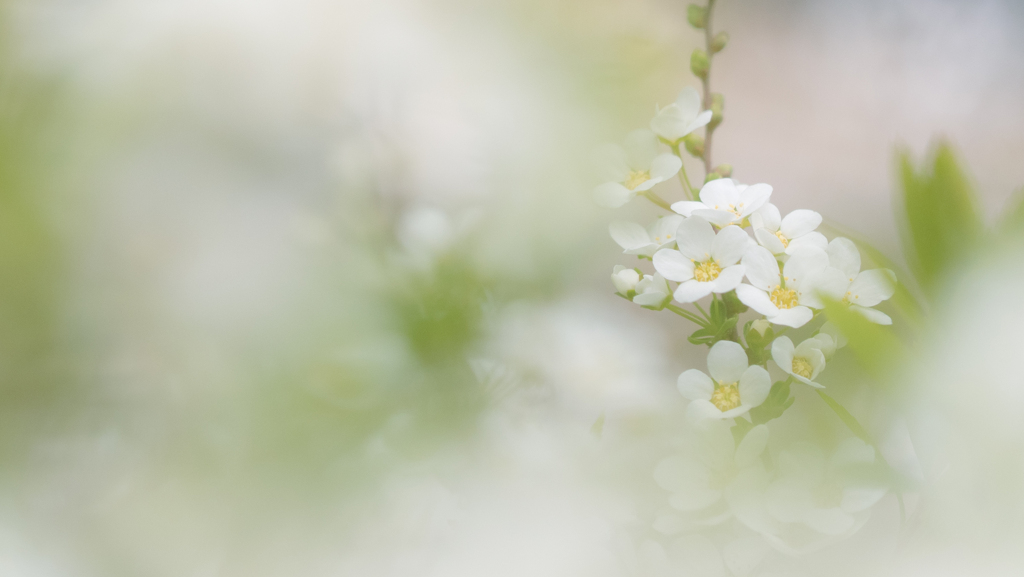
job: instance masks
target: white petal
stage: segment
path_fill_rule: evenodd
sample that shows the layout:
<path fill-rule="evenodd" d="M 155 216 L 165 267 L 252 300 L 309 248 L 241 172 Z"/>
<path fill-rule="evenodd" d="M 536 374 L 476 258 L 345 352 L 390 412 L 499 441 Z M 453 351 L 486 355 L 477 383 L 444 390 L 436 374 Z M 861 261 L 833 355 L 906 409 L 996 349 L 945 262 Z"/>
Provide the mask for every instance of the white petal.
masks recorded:
<path fill-rule="evenodd" d="M 833 300 L 841 300 L 847 292 L 850 282 L 843 272 L 831 267 L 827 267 L 823 270 L 808 275 L 800 285 L 799 302 L 803 305 L 818 309 L 824 308 L 822 297 L 827 297 Z"/>
<path fill-rule="evenodd" d="M 766 446 L 769 432 L 766 425 L 762 424 L 754 427 L 746 434 L 736 449 L 734 458 L 736 465 L 742 468 L 753 465 L 757 463 Z M 759 367 L 750 367 L 753 368 L 761 368 Z"/>
<path fill-rule="evenodd" d="M 657 513 L 651 527 L 661 534 L 670 536 L 679 533 L 688 528 L 691 525 L 677 513 L 673 511 L 662 511 Z M 665 569 L 657 570 L 649 570 L 642 575 L 662 575 L 667 572 L 668 562 L 666 557 L 664 564 Z M 663 549 L 661 554 L 664 555 Z"/>
<path fill-rule="evenodd" d="M 842 535 L 852 528 L 855 522 L 854 518 L 836 506 L 835 508 L 826 509 L 813 509 L 805 514 L 803 521 L 806 525 L 819 532 L 826 535 L 835 536 Z"/>
<path fill-rule="evenodd" d="M 627 160 L 627 155 L 624 149 L 620 146 L 613 144 L 608 144 L 601 147 L 595 152 L 593 160 L 596 174 L 600 179 L 615 182 L 624 182 L 628 177 L 630 170 Z"/>
<path fill-rule="evenodd" d="M 617 208 L 624 205 L 636 195 L 634 193 L 618 182 L 609 182 L 596 187 L 593 191 L 593 196 L 595 203 L 601 206 L 609 208 Z"/>
<path fill-rule="evenodd" d="M 759 220 L 758 227 L 764 228 L 773 233 L 780 230 L 781 222 L 781 215 L 777 207 L 773 204 L 769 203 L 765 203 L 762 207 L 756 210 L 750 217 L 752 225 L 755 220 Z"/>
<path fill-rule="evenodd" d="M 651 243 L 646 245 L 623 251 L 626 255 L 639 255 L 649 257 L 651 257 L 661 248 L 659 244 Z"/>
<path fill-rule="evenodd" d="M 760 245 L 768 250 L 773 254 L 778 255 L 786 253 L 787 248 L 777 236 L 766 228 L 755 228 L 754 233 L 757 240 Z"/>
<path fill-rule="evenodd" d="M 691 86 L 687 86 L 681 90 L 675 101 L 675 103 L 684 117 L 691 120 L 697 116 L 700 111 L 701 105 L 701 98 L 696 89 Z"/>
<path fill-rule="evenodd" d="M 723 577 L 727 574 L 721 556 L 717 548 L 708 537 L 696 533 L 683 536 L 674 543 L 672 547 L 674 560 L 679 566 L 679 575 L 707 577 Z"/>
<path fill-rule="evenodd" d="M 658 111 L 649 124 L 651 130 L 666 140 L 673 142 L 685 136 L 690 119 L 684 118 L 682 112 L 677 104 L 673 103 Z"/>
<path fill-rule="evenodd" d="M 771 385 L 771 379 L 769 373 L 762 367 L 755 365 L 747 368 L 742 375 L 739 382 L 739 390 L 741 403 L 751 407 L 755 407 L 761 405 L 767 397 L 770 391 Z"/>
<path fill-rule="evenodd" d="M 815 231 L 813 231 L 791 240 L 786 248 L 786 253 L 791 254 L 803 247 L 814 247 L 822 250 L 826 250 L 828 245 L 828 241 L 824 235 Z"/>
<path fill-rule="evenodd" d="M 745 274 L 745 267 L 742 265 L 735 265 L 724 268 L 717 278 L 711 283 L 713 286 L 712 291 L 719 294 L 731 291 L 738 287 L 742 280 Z"/>
<path fill-rule="evenodd" d="M 632 302 L 642 306 L 658 306 L 668 299 L 669 295 L 668 291 L 664 292 L 648 291 L 635 295 Z M 637 289 L 639 293 L 639 285 Z"/>
<path fill-rule="evenodd" d="M 875 504 L 885 496 L 888 491 L 886 487 L 880 486 L 873 487 L 852 487 L 844 489 L 843 496 L 840 506 L 843 510 L 849 513 L 855 513 L 869 508 Z"/>
<path fill-rule="evenodd" d="M 815 230 L 822 223 L 822 218 L 820 214 L 811 210 L 799 209 L 791 212 L 782 220 L 780 230 L 785 237 L 792 239 L 796 239 Z"/>
<path fill-rule="evenodd" d="M 859 252 L 856 246 L 850 239 L 839 237 L 831 241 L 828 246 L 826 251 L 829 258 L 829 265 L 843 272 L 851 281 L 859 273 L 861 265 L 861 261 Z"/>
<path fill-rule="evenodd" d="M 864 307 L 871 307 L 892 297 L 895 291 L 895 275 L 892 271 L 885 269 L 874 269 L 859 273 L 848 289 L 850 302 Z"/>
<path fill-rule="evenodd" d="M 772 344 L 771 350 L 772 358 L 779 368 L 788 373 L 792 374 L 792 368 L 794 352 L 795 348 L 791 340 L 788 337 L 782 336 L 775 339 Z"/>
<path fill-rule="evenodd" d="M 798 306 L 790 309 L 783 309 L 773 316 L 769 318 L 770 322 L 780 325 L 794 328 L 798 328 L 810 321 L 813 317 L 813 312 L 808 308 L 804 306 Z"/>
<path fill-rule="evenodd" d="M 692 216 L 700 217 L 720 227 L 723 227 L 738 221 L 739 217 L 729 211 L 704 208 L 705 209 L 697 209 L 692 212 Z"/>
<path fill-rule="evenodd" d="M 762 290 L 746 284 L 741 284 L 735 288 L 738 298 L 742 303 L 763 315 L 770 317 L 776 315 L 781 311 L 771 301 L 767 293 Z M 747 273 L 749 277 L 749 268 Z"/>
<path fill-rule="evenodd" d="M 670 209 L 681 215 L 687 217 L 691 216 L 693 210 L 704 209 L 708 208 L 703 203 L 694 201 L 680 201 L 672 204 Z"/>
<path fill-rule="evenodd" d="M 755 535 L 732 540 L 721 548 L 723 560 L 733 575 L 737 577 L 747 577 L 762 561 L 770 550 L 761 536 Z"/>
<path fill-rule="evenodd" d="M 678 227 L 684 220 L 682 216 L 676 215 L 670 215 L 658 219 L 647 228 L 648 236 L 657 244 L 662 245 L 675 241 Z"/>
<path fill-rule="evenodd" d="M 780 285 L 780 274 L 778 262 L 773 254 L 766 248 L 750 246 L 741 261 L 746 270 L 746 275 L 751 285 L 765 291 L 769 291 Z"/>
<path fill-rule="evenodd" d="M 652 258 L 653 264 L 657 272 L 667 279 L 678 282 L 686 281 L 693 278 L 694 265 L 692 261 L 681 254 L 679 251 L 671 249 L 661 249 L 656 252 Z"/>
<path fill-rule="evenodd" d="M 689 403 L 686 410 L 686 417 L 688 421 L 698 428 L 703 427 L 714 420 L 721 418 L 721 411 L 713 404 L 707 400 L 696 400 Z"/>
<path fill-rule="evenodd" d="M 681 283 L 676 289 L 673 296 L 676 301 L 682 303 L 689 303 L 694 302 L 711 294 L 714 288 L 714 283 L 706 282 L 699 282 L 695 280 L 688 280 Z"/>
<path fill-rule="evenodd" d="M 709 209 L 724 210 L 728 210 L 732 204 L 734 206 L 738 203 L 740 194 L 734 181 L 728 178 L 723 178 L 710 181 L 704 184 L 699 194 L 700 199 Z"/>
<path fill-rule="evenodd" d="M 651 239 L 646 229 L 637 223 L 621 221 L 616 221 L 609 224 L 609 232 L 614 241 L 622 248 L 628 250 L 645 246 L 651 244 Z"/>
<path fill-rule="evenodd" d="M 654 158 L 651 165 L 650 174 L 651 180 L 656 182 L 663 182 L 676 175 L 676 174 L 682 166 L 682 162 L 680 158 L 672 154 L 666 153 L 658 156 Z"/>
<path fill-rule="evenodd" d="M 884 313 L 871 308 L 864 307 L 856 305 L 851 305 L 851 310 L 855 311 L 874 323 L 882 325 L 891 325 L 892 321 L 890 317 Z"/>
<path fill-rule="evenodd" d="M 711 250 L 716 236 L 711 225 L 707 220 L 695 216 L 687 219 L 679 226 L 677 233 L 677 245 L 680 252 L 689 259 L 701 262 L 707 260 L 711 255 Z"/>
<path fill-rule="evenodd" d="M 783 273 L 787 288 L 799 290 L 800 284 L 808 275 L 824 270 L 828 266 L 829 262 L 827 254 L 819 249 L 808 247 L 803 247 L 799 250 L 795 251 L 786 262 L 783 268 Z"/>
<path fill-rule="evenodd" d="M 631 169 L 636 170 L 650 170 L 652 162 L 659 152 L 659 143 L 656 135 L 651 131 L 644 129 L 639 129 L 628 134 L 625 140 L 625 149 L 628 163 Z"/>
<path fill-rule="evenodd" d="M 705 485 L 704 487 L 695 487 L 674 493 L 670 498 L 670 505 L 675 509 L 682 511 L 697 511 L 708 507 L 718 502 L 722 496 L 722 492 L 717 489 L 710 488 Z"/>
<path fill-rule="evenodd" d="M 844 348 L 848 343 L 846 338 L 833 323 L 827 321 L 820 327 L 819 332 L 831 336 L 836 345 L 837 348 Z"/>
<path fill-rule="evenodd" d="M 686 398 L 692 400 L 700 400 L 698 399 L 711 400 L 714 389 L 714 384 L 709 376 L 700 370 L 694 369 L 689 369 L 678 376 L 677 387 L 680 393 Z"/>
<path fill-rule="evenodd" d="M 709 470 L 699 462 L 678 455 L 665 458 L 658 462 L 653 472 L 654 479 L 659 486 L 667 491 L 676 492 L 691 490 L 695 488 L 707 487 L 711 474 Z"/>
<path fill-rule="evenodd" d="M 747 233 L 741 228 L 737 226 L 727 226 L 719 231 L 712 244 L 711 255 L 718 263 L 723 268 L 738 263 L 753 243 Z"/>
<path fill-rule="evenodd" d="M 742 345 L 732 341 L 719 341 L 712 346 L 708 354 L 707 361 L 709 373 L 714 380 L 720 383 L 737 383 L 748 367 L 748 360 Z"/>
<path fill-rule="evenodd" d="M 684 136 L 706 125 L 711 121 L 713 114 L 711 110 L 706 110 L 697 115 L 697 117 L 685 128 Z"/>
<path fill-rule="evenodd" d="M 736 206 L 736 209 L 743 217 L 750 214 L 765 204 L 769 199 L 773 191 L 772 186 L 762 183 L 749 186 L 740 193 L 739 197 L 739 201 Z"/>

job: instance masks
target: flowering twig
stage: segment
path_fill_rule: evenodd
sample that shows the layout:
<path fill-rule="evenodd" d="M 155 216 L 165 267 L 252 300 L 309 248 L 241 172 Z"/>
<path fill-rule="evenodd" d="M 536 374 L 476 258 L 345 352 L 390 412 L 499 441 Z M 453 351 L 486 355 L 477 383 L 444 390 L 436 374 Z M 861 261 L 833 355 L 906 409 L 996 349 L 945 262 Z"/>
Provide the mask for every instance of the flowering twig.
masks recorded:
<path fill-rule="evenodd" d="M 713 46 L 712 17 L 715 0 L 709 0 L 706 9 L 704 23 L 705 39 L 707 59 L 707 69 L 702 78 L 703 90 L 703 99 L 704 105 L 710 107 L 713 99 L 710 82 L 711 65 L 714 53 Z M 712 171 L 712 138 L 715 127 L 713 124 L 707 124 L 705 133 L 703 157 L 704 161 L 705 173 L 709 175 Z"/>

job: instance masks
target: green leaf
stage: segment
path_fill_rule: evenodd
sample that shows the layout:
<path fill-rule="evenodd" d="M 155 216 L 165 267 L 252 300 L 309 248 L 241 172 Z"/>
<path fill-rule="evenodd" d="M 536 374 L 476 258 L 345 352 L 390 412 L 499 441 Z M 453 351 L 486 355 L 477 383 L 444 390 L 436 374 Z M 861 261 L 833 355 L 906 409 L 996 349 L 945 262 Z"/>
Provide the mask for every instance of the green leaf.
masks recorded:
<path fill-rule="evenodd" d="M 763 403 L 757 407 L 751 409 L 750 414 L 753 425 L 762 424 L 779 417 L 790 407 L 796 398 L 790 396 L 790 380 L 776 382 L 772 386 L 769 395 Z"/>
<path fill-rule="evenodd" d="M 901 357 L 905 354 L 905 348 L 902 342 L 888 326 L 879 325 L 871 322 L 844 304 L 830 299 L 823 299 L 825 303 L 825 311 L 828 318 L 848 340 L 850 349 L 860 364 L 874 377 L 882 379 L 888 375 L 888 369 Z"/>
<path fill-rule="evenodd" d="M 941 141 L 932 153 L 932 159 L 922 171 L 916 171 L 908 152 L 901 151 L 898 158 L 902 183 L 906 230 L 904 237 L 905 248 L 914 266 L 916 276 L 925 290 L 933 294 L 938 283 L 955 262 L 974 246 L 983 229 L 983 224 L 977 209 L 976 197 L 949 144 Z"/>
<path fill-rule="evenodd" d="M 874 447 L 874 443 L 867 431 L 844 407 L 820 389 L 816 389 L 818 394 L 852 432 L 866 443 Z"/>

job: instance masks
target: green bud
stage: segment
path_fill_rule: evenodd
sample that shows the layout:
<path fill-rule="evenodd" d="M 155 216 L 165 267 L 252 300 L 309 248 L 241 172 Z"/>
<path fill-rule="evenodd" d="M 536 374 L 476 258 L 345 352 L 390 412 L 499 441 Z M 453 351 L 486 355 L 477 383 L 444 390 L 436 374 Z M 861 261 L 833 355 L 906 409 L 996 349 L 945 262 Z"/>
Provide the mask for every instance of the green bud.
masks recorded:
<path fill-rule="evenodd" d="M 723 31 L 715 35 L 711 41 L 711 50 L 713 54 L 719 52 L 725 48 L 727 44 L 729 39 L 729 35 Z"/>
<path fill-rule="evenodd" d="M 717 172 L 712 171 L 706 175 L 704 182 L 705 184 L 713 180 L 721 179 L 722 175 L 717 173 Z"/>
<path fill-rule="evenodd" d="M 708 125 L 708 129 L 712 130 L 722 123 L 723 117 L 724 99 L 723 95 L 719 93 L 712 94 L 712 101 L 710 109 L 712 112 L 712 118 Z"/>
<path fill-rule="evenodd" d="M 721 164 L 712 170 L 717 173 L 722 175 L 723 177 L 727 178 L 731 177 L 732 173 L 732 166 L 728 164 Z"/>
<path fill-rule="evenodd" d="M 770 323 L 765 319 L 756 319 L 750 323 L 749 328 L 757 332 L 760 337 L 764 338 L 766 332 L 771 329 Z"/>
<path fill-rule="evenodd" d="M 703 79 L 707 78 L 709 67 L 709 61 L 707 53 L 703 50 L 699 49 L 695 49 L 691 56 L 690 67 L 691 65 L 691 71 L 699 78 Z"/>
<path fill-rule="evenodd" d="M 689 4 L 687 11 L 687 18 L 689 23 L 694 27 L 698 29 L 703 29 L 706 24 L 706 20 L 707 8 L 694 4 Z"/>
<path fill-rule="evenodd" d="M 703 158 L 704 152 L 704 146 L 705 142 L 703 137 L 695 133 L 691 133 L 683 138 L 683 142 L 688 153 L 697 158 Z"/>

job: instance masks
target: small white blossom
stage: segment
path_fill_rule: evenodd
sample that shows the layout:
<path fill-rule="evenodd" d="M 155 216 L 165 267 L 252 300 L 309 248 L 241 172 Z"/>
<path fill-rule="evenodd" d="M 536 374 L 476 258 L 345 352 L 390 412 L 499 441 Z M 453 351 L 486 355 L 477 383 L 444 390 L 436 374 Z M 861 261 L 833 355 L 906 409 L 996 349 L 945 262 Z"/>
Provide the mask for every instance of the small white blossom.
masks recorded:
<path fill-rule="evenodd" d="M 735 289 L 741 283 L 744 273 L 744 267 L 738 263 L 753 242 L 743 230 L 735 226 L 726 226 L 716 235 L 710 223 L 699 217 L 690 217 L 680 224 L 677 233 L 678 250 L 666 249 L 659 250 L 652 259 L 656 270 L 666 279 L 681 283 L 674 292 L 674 298 L 681 303 L 694 302 L 712 293 L 724 293 Z"/>
<path fill-rule="evenodd" d="M 860 272 L 861 258 L 856 245 L 849 239 L 840 237 L 832 240 L 827 247 L 829 266 L 818 274 L 811 282 L 817 287 L 815 291 L 849 306 L 851 310 L 855 311 L 874 323 L 888 325 L 892 323 L 891 318 L 880 311 L 870 308 L 892 297 L 895 291 L 896 278 L 894 273 L 887 269 L 874 269 Z M 817 295 L 812 295 L 811 300 L 815 302 L 815 308 L 824 308 Z"/>
<path fill-rule="evenodd" d="M 599 205 L 611 208 L 617 208 L 627 203 L 634 197 L 671 178 L 678 172 L 682 165 L 681 159 L 670 153 L 659 153 L 659 142 L 654 133 L 647 130 L 637 130 L 627 135 L 624 148 L 611 144 L 602 151 L 599 167 L 607 181 L 594 189 L 594 198 Z"/>
<path fill-rule="evenodd" d="M 815 231 L 822 221 L 821 215 L 814 211 L 803 209 L 794 210 L 782 218 L 778 208 L 770 203 L 766 203 L 748 218 L 758 243 L 776 255 L 791 254 L 801 246 L 814 246 L 824 250 L 827 246 L 828 242 L 824 235 Z"/>
<path fill-rule="evenodd" d="M 663 513 L 661 519 L 655 521 L 655 528 L 660 532 L 670 534 L 690 525 L 714 525 L 727 520 L 731 514 L 726 498 L 727 491 L 735 478 L 742 472 L 750 468 L 764 469 L 760 458 L 767 444 L 768 428 L 764 424 L 751 428 L 737 447 L 727 423 L 718 421 L 709 423 L 698 431 L 694 445 L 687 447 L 679 454 L 661 460 L 654 469 L 654 478 L 658 485 L 671 493 L 670 502 L 673 512 Z M 682 513 L 687 516 L 681 519 L 677 513 Z"/>
<path fill-rule="evenodd" d="M 772 187 L 766 184 L 742 185 L 727 177 L 706 182 L 699 193 L 700 201 L 680 201 L 671 205 L 672 210 L 684 216 L 699 216 L 721 228 L 731 224 L 740 224 L 770 199 Z"/>
<path fill-rule="evenodd" d="M 857 531 L 868 518 L 870 508 L 887 493 L 887 488 L 879 482 L 872 482 L 864 477 L 875 462 L 875 450 L 857 438 L 849 438 L 840 445 L 830 459 L 826 459 L 819 448 L 808 443 L 799 443 L 781 452 L 778 459 L 778 476 L 764 493 L 766 511 L 781 524 L 774 542 L 796 553 L 805 552 L 823 544 L 807 537 L 805 532 L 787 531 L 788 526 L 802 526 L 827 537 L 847 537 Z M 799 542 L 791 538 L 801 536 Z"/>
<path fill-rule="evenodd" d="M 631 291 L 635 291 L 638 284 L 641 280 L 641 276 L 635 269 L 625 267 L 621 265 L 615 265 L 611 278 L 617 292 L 626 295 Z"/>
<path fill-rule="evenodd" d="M 661 248 L 666 247 L 675 243 L 677 230 L 684 219 L 678 215 L 669 215 L 658 219 L 646 228 L 636 223 L 620 221 L 612 222 L 609 226 L 609 232 L 614 241 L 624 249 L 624 254 L 636 255 L 650 257 Z"/>
<path fill-rule="evenodd" d="M 749 366 L 746 353 L 740 344 L 730 341 L 719 341 L 712 346 L 707 358 L 707 364 L 711 377 L 698 369 L 691 369 L 681 374 L 677 384 L 680 393 L 692 401 L 687 409 L 688 418 L 695 423 L 707 418 L 721 419 L 737 417 L 762 404 L 770 391 L 771 380 L 767 371 L 758 365 Z"/>
<path fill-rule="evenodd" d="M 736 289 L 737 297 L 745 304 L 766 317 L 772 323 L 797 328 L 807 323 L 813 316 L 810 306 L 822 307 L 819 300 L 812 298 L 814 286 L 805 282 L 827 267 L 829 259 L 823 250 L 807 246 L 795 251 L 782 267 L 781 274 L 779 263 L 769 250 L 761 246 L 754 246 L 744 256 L 742 261 L 749 284 L 740 284 Z"/>
<path fill-rule="evenodd" d="M 659 136 L 670 142 L 676 142 L 692 132 L 708 124 L 712 118 L 712 114 L 710 110 L 701 111 L 701 98 L 693 87 L 686 87 L 680 93 L 675 102 L 659 110 L 651 121 L 650 128 Z"/>
<path fill-rule="evenodd" d="M 825 388 L 814 380 L 824 368 L 826 363 L 826 355 L 821 349 L 831 344 L 831 338 L 827 335 L 823 335 L 829 341 L 825 343 L 817 338 L 808 338 L 795 347 L 792 341 L 787 337 L 783 336 L 776 339 L 772 342 L 771 352 L 774 362 L 785 372 L 801 382 L 816 388 Z"/>
<path fill-rule="evenodd" d="M 644 275 L 643 279 L 635 286 L 636 295 L 633 299 L 633 302 L 644 306 L 659 307 L 667 302 L 672 292 L 667 281 L 662 275 L 656 273 L 653 275 Z"/>

